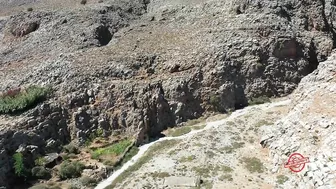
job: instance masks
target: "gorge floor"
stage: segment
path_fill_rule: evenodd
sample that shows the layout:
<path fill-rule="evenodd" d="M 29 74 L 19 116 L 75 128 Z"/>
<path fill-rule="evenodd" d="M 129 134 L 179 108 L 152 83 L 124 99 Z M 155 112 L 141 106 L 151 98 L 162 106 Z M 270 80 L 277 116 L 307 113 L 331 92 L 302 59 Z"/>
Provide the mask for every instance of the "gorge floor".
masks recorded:
<path fill-rule="evenodd" d="M 107 181 L 111 184 L 110 188 L 198 188 L 282 188 L 282 184 L 288 180 L 289 174 L 294 174 L 287 170 L 282 170 L 278 173 L 271 173 L 272 168 L 272 163 L 268 156 L 268 150 L 261 147 L 260 140 L 259 128 L 264 125 L 271 125 L 288 112 L 289 108 L 289 100 L 248 107 L 244 109 L 235 111 L 228 117 L 218 121 L 212 122 L 208 122 L 205 128 L 200 130 L 176 137 L 169 137 L 154 144 L 141 156 L 132 159 L 134 164 L 119 175 L 111 175 L 116 179 Z"/>

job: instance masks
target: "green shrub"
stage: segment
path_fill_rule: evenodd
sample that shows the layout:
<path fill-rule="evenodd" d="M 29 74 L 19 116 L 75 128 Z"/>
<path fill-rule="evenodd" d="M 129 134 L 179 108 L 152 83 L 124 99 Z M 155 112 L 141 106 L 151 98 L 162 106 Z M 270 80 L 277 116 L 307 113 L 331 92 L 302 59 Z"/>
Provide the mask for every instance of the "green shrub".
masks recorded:
<path fill-rule="evenodd" d="M 33 11 L 33 9 L 34 8 L 30 7 L 28 8 L 27 9 L 28 13 L 29 12 Z"/>
<path fill-rule="evenodd" d="M 15 174 L 20 177 L 21 176 L 25 176 L 25 169 L 23 160 L 23 156 L 22 153 L 18 152 L 17 154 L 16 152 L 13 156 L 14 162 L 14 166 Z"/>
<path fill-rule="evenodd" d="M 105 155 L 111 154 L 116 156 L 120 155 L 125 151 L 127 147 L 131 145 L 133 143 L 129 140 L 123 140 L 119 142 L 111 145 L 107 147 L 103 148 L 99 148 L 91 152 L 91 157 L 94 159 L 98 159 L 100 156 Z"/>
<path fill-rule="evenodd" d="M 65 145 L 63 148 L 65 152 L 72 154 L 79 154 L 80 152 L 79 148 L 73 144 L 67 144 L 69 145 Z"/>
<path fill-rule="evenodd" d="M 86 177 L 82 177 L 80 180 L 80 182 L 83 184 L 81 185 L 88 186 L 95 186 L 97 184 L 97 180 L 90 177 L 84 176 Z"/>
<path fill-rule="evenodd" d="M 81 0 L 80 4 L 85 5 L 87 2 L 87 0 Z"/>
<path fill-rule="evenodd" d="M 44 157 L 41 157 L 37 158 L 34 162 L 36 166 L 42 166 L 46 163 L 46 159 Z"/>
<path fill-rule="evenodd" d="M 50 171 L 45 168 L 41 166 L 37 166 L 35 167 L 31 170 L 32 172 L 32 176 L 33 176 L 40 179 L 46 179 L 46 180 L 51 178 L 51 174 Z"/>
<path fill-rule="evenodd" d="M 60 166 L 59 175 L 61 179 L 76 178 L 80 177 L 82 172 L 84 168 L 84 165 L 81 163 L 77 161 L 73 162 L 68 161 L 64 161 Z"/>
<path fill-rule="evenodd" d="M 41 101 L 44 100 L 49 91 L 49 89 L 40 87 L 32 86 L 23 91 L 21 90 L 12 90 L 8 91 L 3 95 L 0 96 L 0 114 L 13 113 L 14 113 L 18 111 L 23 111 L 35 105 Z M 14 91 L 16 92 L 11 92 Z"/>

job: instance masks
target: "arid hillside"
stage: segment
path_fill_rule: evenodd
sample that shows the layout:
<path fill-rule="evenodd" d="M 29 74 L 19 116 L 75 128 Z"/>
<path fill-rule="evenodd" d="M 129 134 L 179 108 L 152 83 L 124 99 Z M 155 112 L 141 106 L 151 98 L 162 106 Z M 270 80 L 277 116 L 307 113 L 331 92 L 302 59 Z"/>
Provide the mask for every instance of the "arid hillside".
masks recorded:
<path fill-rule="evenodd" d="M 0 186 L 14 188 L 20 186 L 27 187 L 47 180 L 58 183 L 65 188 L 75 185 L 81 188 L 89 187 L 79 183 L 79 176 L 86 175 L 96 181 L 106 177 L 124 163 L 124 158 L 132 147 L 147 143 L 161 136 L 164 130 L 185 125 L 188 120 L 206 117 L 213 114 L 227 113 L 255 104 L 267 102 L 271 98 L 287 96 L 296 89 L 302 78 L 316 70 L 320 62 L 327 60 L 335 46 L 335 2 L 331 0 L 322 1 L 308 0 L 300 1 L 272 0 L 268 1 L 254 0 L 50 0 L 0 0 Z M 76 176 L 62 175 L 61 168 L 75 166 L 77 171 Z M 113 154 L 105 155 L 112 150 Z"/>

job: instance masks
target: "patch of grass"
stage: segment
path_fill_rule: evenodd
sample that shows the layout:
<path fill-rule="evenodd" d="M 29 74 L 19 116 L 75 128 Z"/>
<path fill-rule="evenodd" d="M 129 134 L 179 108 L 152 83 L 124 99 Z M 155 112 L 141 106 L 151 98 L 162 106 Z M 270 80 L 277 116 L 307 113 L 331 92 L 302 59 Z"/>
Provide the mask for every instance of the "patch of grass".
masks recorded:
<path fill-rule="evenodd" d="M 180 142 L 177 140 L 166 140 L 155 144 L 149 148 L 147 152 L 133 165 L 126 170 L 115 179 L 111 185 L 106 188 L 109 189 L 114 189 L 117 184 L 122 182 L 122 181 L 128 177 L 134 172 L 142 167 L 142 165 L 143 165 L 151 160 L 151 158 L 157 154 L 167 150 L 168 149 L 177 145 Z"/>
<path fill-rule="evenodd" d="M 249 105 L 254 105 L 266 103 L 270 102 L 270 98 L 266 96 L 261 96 L 259 97 L 251 98 L 248 102 Z"/>
<path fill-rule="evenodd" d="M 179 136 L 186 134 L 190 132 L 191 132 L 191 128 L 187 126 L 182 126 L 184 127 L 175 128 L 169 131 L 168 136 L 176 137 Z"/>
<path fill-rule="evenodd" d="M 191 156 L 187 156 L 180 158 L 179 162 L 182 163 L 188 162 L 192 162 L 195 158 L 195 156 L 193 155 L 189 155 Z"/>
<path fill-rule="evenodd" d="M 111 145 L 107 147 L 101 148 L 99 148 L 91 152 L 91 157 L 94 159 L 99 159 L 100 156 L 105 155 L 111 155 L 118 156 L 122 154 L 126 149 L 128 147 L 132 144 L 132 141 L 130 140 L 125 139 L 117 143 Z"/>
<path fill-rule="evenodd" d="M 233 181 L 232 175 L 230 174 L 224 174 L 226 175 L 221 175 L 219 178 L 220 181 L 225 181 L 225 180 L 229 181 Z"/>
<path fill-rule="evenodd" d="M 265 168 L 263 164 L 260 160 L 261 159 L 259 159 L 255 157 L 249 158 L 251 157 L 244 157 L 240 160 L 244 163 L 245 163 L 245 167 L 249 172 L 253 173 L 257 172 L 258 173 L 263 173 Z"/>
<path fill-rule="evenodd" d="M 139 149 L 138 147 L 134 146 L 132 146 L 132 147 L 125 155 L 120 163 L 120 167 L 121 166 L 127 162 L 132 159 L 132 157 L 136 155 L 138 153 Z"/>
<path fill-rule="evenodd" d="M 72 162 L 68 161 L 64 161 L 60 166 L 59 173 L 60 178 L 64 180 L 65 179 L 73 178 L 77 178 L 80 177 L 82 172 L 84 168 L 84 165 L 80 162 L 76 161 Z"/>
<path fill-rule="evenodd" d="M 285 182 L 289 180 L 289 178 L 287 176 L 283 175 L 278 175 L 277 177 L 277 181 L 276 182 L 281 185 L 285 183 Z"/>
<path fill-rule="evenodd" d="M 19 111 L 23 111 L 29 109 L 29 108 L 34 106 L 41 101 L 45 99 L 50 90 L 49 88 L 45 88 L 34 86 L 33 86 L 24 90 L 18 89 L 16 90 L 12 90 L 8 91 L 0 96 L 0 114 L 15 113 Z"/>

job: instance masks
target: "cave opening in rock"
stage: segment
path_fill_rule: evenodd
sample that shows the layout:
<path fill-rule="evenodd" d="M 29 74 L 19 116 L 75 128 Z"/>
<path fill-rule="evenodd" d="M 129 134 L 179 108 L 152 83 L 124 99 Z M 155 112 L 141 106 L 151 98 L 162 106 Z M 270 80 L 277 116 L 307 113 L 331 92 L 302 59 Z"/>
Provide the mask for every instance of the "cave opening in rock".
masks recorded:
<path fill-rule="evenodd" d="M 112 39 L 112 35 L 108 28 L 109 27 L 103 26 L 98 26 L 100 27 L 96 28 L 95 35 L 96 33 L 96 38 L 99 42 L 100 47 L 101 46 L 104 46 L 108 44 L 111 40 Z"/>

